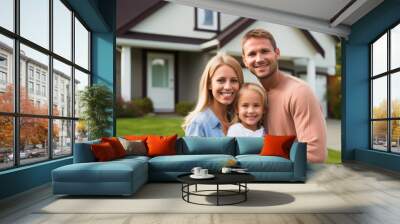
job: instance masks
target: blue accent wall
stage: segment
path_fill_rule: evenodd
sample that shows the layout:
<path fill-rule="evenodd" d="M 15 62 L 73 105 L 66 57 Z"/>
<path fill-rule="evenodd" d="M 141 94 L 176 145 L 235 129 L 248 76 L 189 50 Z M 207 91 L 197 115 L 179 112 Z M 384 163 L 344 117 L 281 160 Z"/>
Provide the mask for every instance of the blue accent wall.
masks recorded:
<path fill-rule="evenodd" d="M 88 27 L 92 33 L 91 42 L 92 46 L 91 57 L 91 68 L 93 75 L 92 79 L 93 83 L 104 83 L 111 89 L 115 97 L 115 54 L 114 50 L 116 45 L 115 42 L 116 0 L 67 0 L 73 9 Z M 62 166 L 72 163 L 72 157 L 62 159 L 49 161 L 8 170 L 0 172 L 0 199 L 22 192 L 47 183 L 51 181 L 51 171 L 56 168 Z M 110 130 L 115 136 L 115 116 L 112 116 L 113 125 Z"/>
<path fill-rule="evenodd" d="M 0 172 L 0 180 L 1 186 L 0 195 L 0 199 L 22 192 L 41 185 L 48 183 L 51 179 L 51 171 L 56 168 L 62 166 L 67 165 L 72 163 L 72 159 L 70 156 L 69 158 L 59 159 L 60 160 L 47 161 L 43 163 L 26 166 L 10 170 Z"/>
<path fill-rule="evenodd" d="M 369 44 L 389 28 L 400 21 L 400 0 L 386 0 L 356 23 L 351 26 L 351 33 L 348 39 L 343 41 L 343 78 L 342 87 L 343 93 L 344 105 L 342 128 L 343 132 L 342 139 L 342 160 L 354 160 L 359 161 L 384 168 L 394 170 L 399 170 L 400 161 L 400 157 L 395 155 L 369 150 L 370 132 L 369 113 L 370 109 L 369 80 L 370 70 L 369 57 Z"/>

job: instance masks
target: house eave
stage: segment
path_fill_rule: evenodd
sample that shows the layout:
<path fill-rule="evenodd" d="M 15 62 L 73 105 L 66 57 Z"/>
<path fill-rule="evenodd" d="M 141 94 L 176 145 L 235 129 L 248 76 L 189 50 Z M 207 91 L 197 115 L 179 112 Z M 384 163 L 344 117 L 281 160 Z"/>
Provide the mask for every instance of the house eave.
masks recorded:
<path fill-rule="evenodd" d="M 194 44 L 175 43 L 169 42 L 143 40 L 124 38 L 117 38 L 116 42 L 118 46 L 125 46 L 143 48 L 150 49 L 171 50 L 184 51 L 201 52 L 203 49 L 202 45 Z"/>

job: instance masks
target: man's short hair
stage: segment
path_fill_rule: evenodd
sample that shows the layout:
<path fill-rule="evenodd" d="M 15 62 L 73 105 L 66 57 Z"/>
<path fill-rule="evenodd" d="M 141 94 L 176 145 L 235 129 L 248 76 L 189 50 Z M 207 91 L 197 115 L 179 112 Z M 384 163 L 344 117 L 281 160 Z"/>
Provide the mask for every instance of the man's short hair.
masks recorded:
<path fill-rule="evenodd" d="M 266 30 L 261 28 L 257 28 L 249 31 L 242 37 L 241 41 L 242 53 L 244 53 L 243 47 L 246 41 L 250 39 L 251 38 L 262 38 L 266 39 L 270 41 L 274 49 L 278 48 L 277 47 L 275 40 L 272 34 Z"/>

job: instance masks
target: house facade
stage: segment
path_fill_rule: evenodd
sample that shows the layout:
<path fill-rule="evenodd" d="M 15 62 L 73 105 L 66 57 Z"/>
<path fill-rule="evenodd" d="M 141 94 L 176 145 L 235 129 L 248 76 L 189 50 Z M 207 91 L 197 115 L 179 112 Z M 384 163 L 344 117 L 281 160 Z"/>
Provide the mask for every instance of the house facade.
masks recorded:
<path fill-rule="evenodd" d="M 335 53 L 336 39 L 330 35 L 239 17 L 204 9 L 160 1 L 153 4 L 139 14 L 127 21 L 117 30 L 117 83 L 121 83 L 117 93 L 125 100 L 136 98 L 148 97 L 153 101 L 155 112 L 174 112 L 175 104 L 183 101 L 196 102 L 200 77 L 207 61 L 219 51 L 227 52 L 241 62 L 241 50 L 240 41 L 245 32 L 254 28 L 263 28 L 268 30 L 275 36 L 277 44 L 281 51 L 280 69 L 287 73 L 301 78 L 307 81 L 314 90 L 320 101 L 325 115 L 327 114 L 326 89 L 328 75 L 334 75 L 336 62 Z M 243 66 L 245 81 L 250 82 L 258 82 L 256 78 Z"/>

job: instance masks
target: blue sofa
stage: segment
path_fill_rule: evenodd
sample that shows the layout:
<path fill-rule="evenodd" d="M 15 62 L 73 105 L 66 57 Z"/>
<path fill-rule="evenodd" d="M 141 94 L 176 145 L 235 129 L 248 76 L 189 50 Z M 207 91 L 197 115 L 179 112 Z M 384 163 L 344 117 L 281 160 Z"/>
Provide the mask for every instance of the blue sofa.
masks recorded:
<path fill-rule="evenodd" d="M 74 163 L 52 170 L 52 185 L 54 194 L 83 195 L 131 195 L 147 182 L 175 181 L 178 175 L 189 172 L 194 167 L 199 166 L 208 169 L 212 172 L 218 172 L 229 160 L 233 159 L 237 161 L 241 168 L 246 168 L 260 182 L 304 182 L 306 178 L 306 143 L 293 142 L 290 153 L 290 159 L 273 156 L 262 156 L 258 155 L 263 145 L 263 138 L 234 138 L 228 137 L 216 138 L 184 137 L 177 140 L 176 145 L 177 155 L 151 157 L 143 156 L 128 156 L 121 159 L 104 162 L 96 162 L 91 150 L 90 145 L 100 141 L 93 141 L 75 144 L 75 149 L 73 159 Z"/>

